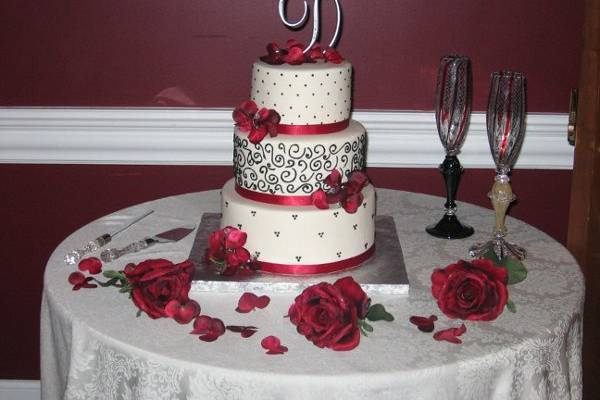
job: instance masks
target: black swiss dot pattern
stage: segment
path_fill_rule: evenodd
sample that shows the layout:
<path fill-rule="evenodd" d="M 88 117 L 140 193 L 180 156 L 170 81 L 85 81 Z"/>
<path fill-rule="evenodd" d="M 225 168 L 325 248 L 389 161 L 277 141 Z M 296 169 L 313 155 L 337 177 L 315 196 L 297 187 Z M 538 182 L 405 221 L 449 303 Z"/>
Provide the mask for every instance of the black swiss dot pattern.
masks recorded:
<path fill-rule="evenodd" d="M 299 67 L 292 72 L 280 66 L 265 66 L 262 62 L 259 68 L 256 63 L 253 71 L 251 97 L 254 101 L 262 107 L 271 108 L 279 112 L 282 119 L 281 124 L 298 125 L 323 124 L 335 123 L 349 118 L 351 110 L 350 94 L 351 90 L 351 70 L 346 62 L 340 65 L 329 64 L 317 65 L 309 65 L 305 68 Z M 282 114 L 282 109 L 295 111 L 286 115 Z M 277 104 L 273 101 L 277 97 Z"/>

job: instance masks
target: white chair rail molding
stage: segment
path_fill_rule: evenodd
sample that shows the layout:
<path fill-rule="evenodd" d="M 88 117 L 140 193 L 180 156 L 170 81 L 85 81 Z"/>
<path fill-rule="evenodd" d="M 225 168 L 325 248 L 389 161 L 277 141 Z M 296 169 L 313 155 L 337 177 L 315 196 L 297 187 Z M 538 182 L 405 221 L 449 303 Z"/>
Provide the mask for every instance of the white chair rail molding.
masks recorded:
<path fill-rule="evenodd" d="M 129 164 L 230 165 L 231 161 L 233 123 L 230 109 L 200 108 L 0 108 L 0 163 L 109 164 Z M 438 138 L 434 113 L 430 111 L 397 111 L 360 110 L 353 112 L 353 118 L 363 123 L 369 133 L 368 154 L 368 167 L 393 167 L 422 168 L 437 167 L 444 153 Z M 527 117 L 525 140 L 516 167 L 523 169 L 572 169 L 574 149 L 567 142 L 567 114 L 529 113 Z M 473 113 L 460 157 L 462 165 L 467 168 L 493 168 L 486 132 L 485 113 Z"/>

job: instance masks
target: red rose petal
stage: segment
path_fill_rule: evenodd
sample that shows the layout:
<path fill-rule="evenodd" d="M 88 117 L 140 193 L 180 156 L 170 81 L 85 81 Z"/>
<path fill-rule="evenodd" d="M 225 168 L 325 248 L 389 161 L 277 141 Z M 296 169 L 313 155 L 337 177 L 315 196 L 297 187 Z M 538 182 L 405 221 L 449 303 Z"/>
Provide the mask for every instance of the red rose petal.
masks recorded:
<path fill-rule="evenodd" d="M 190 333 L 193 334 L 200 334 L 204 333 L 208 331 L 211 324 L 211 322 L 212 318 L 210 317 L 205 315 L 201 315 L 196 318 L 194 322 L 193 329 Z"/>
<path fill-rule="evenodd" d="M 80 271 L 88 271 L 89 273 L 94 275 L 100 273 L 102 270 L 102 264 L 101 260 L 95 257 L 89 257 L 84 259 L 83 259 L 79 262 L 78 267 Z"/>
<path fill-rule="evenodd" d="M 363 197 L 362 193 L 354 193 L 349 195 L 344 199 L 342 200 L 341 204 L 345 211 L 350 214 L 354 214 L 362 203 L 363 199 Z"/>
<path fill-rule="evenodd" d="M 227 325 L 226 329 L 236 333 L 240 333 L 243 338 L 247 338 L 252 336 L 253 334 L 257 332 L 258 328 L 254 326 L 245 326 Z"/>
<path fill-rule="evenodd" d="M 459 328 L 450 328 L 438 331 L 433 336 L 434 339 L 440 341 L 446 341 L 457 344 L 461 344 L 463 342 L 457 337 L 462 335 L 466 331 L 466 327 L 463 323 Z"/>
<path fill-rule="evenodd" d="M 437 321 L 437 316 L 433 315 L 429 317 L 415 316 L 411 316 L 409 320 L 412 324 L 416 325 L 420 331 L 425 332 L 432 332 L 434 329 L 434 321 Z"/>
<path fill-rule="evenodd" d="M 318 189 L 318 190 L 311 194 L 311 201 L 313 205 L 320 209 L 327 209 L 329 208 L 329 204 L 327 200 L 327 195 L 325 191 L 321 189 Z"/>
<path fill-rule="evenodd" d="M 256 144 L 260 143 L 268 133 L 266 127 L 264 126 L 259 126 L 259 127 L 251 129 L 249 135 L 248 134 L 248 139 L 251 143 Z"/>
<path fill-rule="evenodd" d="M 209 333 L 199 336 L 199 339 L 206 342 L 212 342 L 216 340 L 220 335 L 218 334 Z"/>
<path fill-rule="evenodd" d="M 247 234 L 240 230 L 235 228 L 231 228 L 230 230 L 226 232 L 225 243 L 226 248 L 230 249 L 234 249 L 242 247 L 245 243 L 247 239 Z"/>
<path fill-rule="evenodd" d="M 278 337 L 270 335 L 262 339 L 261 344 L 262 347 L 267 350 L 272 349 L 278 348 L 281 344 L 280 340 Z"/>
<path fill-rule="evenodd" d="M 244 292 L 246 293 L 243 293 L 238 302 L 238 306 L 236 309 L 237 312 L 243 313 L 247 313 L 251 311 L 255 308 L 255 303 L 258 297 L 254 294 L 249 292 Z"/>
<path fill-rule="evenodd" d="M 281 345 L 280 339 L 275 336 L 267 336 L 261 340 L 261 345 L 263 348 L 268 350 L 266 354 L 273 355 L 282 354 L 288 351 L 287 347 Z"/>
<path fill-rule="evenodd" d="M 204 315 L 205 316 L 198 316 L 194 322 L 194 328 L 191 334 L 200 334 L 199 339 L 207 342 L 211 342 L 216 340 L 217 338 L 225 333 L 225 326 L 221 320 L 216 318 L 212 318 L 208 316 Z"/>
<path fill-rule="evenodd" d="M 266 354 L 271 355 L 276 355 L 283 354 L 288 351 L 288 348 L 285 346 L 279 346 L 279 347 L 272 349 L 268 350 L 266 353 Z"/>
<path fill-rule="evenodd" d="M 263 308 L 267 307 L 270 302 L 270 298 L 264 294 L 256 299 L 254 303 L 256 307 L 260 309 L 265 309 Z"/>
<path fill-rule="evenodd" d="M 165 307 L 165 313 L 168 317 L 172 318 L 176 321 L 181 324 L 187 324 L 193 320 L 201 312 L 200 305 L 196 301 L 190 300 L 183 304 L 176 300 L 170 300 Z"/>
<path fill-rule="evenodd" d="M 340 188 L 341 184 L 342 176 L 340 171 L 336 169 L 335 169 L 331 171 L 330 175 L 327 176 L 323 182 L 325 184 L 330 188 L 336 190 Z"/>
<path fill-rule="evenodd" d="M 248 338 L 255 334 L 258 331 L 255 329 L 251 329 L 249 326 L 241 331 L 241 336 L 244 338 Z"/>
<path fill-rule="evenodd" d="M 69 275 L 68 280 L 72 285 L 80 285 L 84 283 L 85 281 L 85 276 L 83 273 L 79 272 L 74 272 Z"/>

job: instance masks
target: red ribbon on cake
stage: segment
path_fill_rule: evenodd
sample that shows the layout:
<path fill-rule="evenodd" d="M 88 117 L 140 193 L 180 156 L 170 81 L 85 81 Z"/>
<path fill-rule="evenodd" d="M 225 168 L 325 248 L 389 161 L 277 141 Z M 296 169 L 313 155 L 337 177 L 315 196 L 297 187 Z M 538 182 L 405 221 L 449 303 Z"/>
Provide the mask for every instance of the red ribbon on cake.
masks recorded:
<path fill-rule="evenodd" d="M 318 264 L 308 264 L 304 265 L 290 264 L 283 264 L 264 262 L 257 260 L 256 263 L 260 265 L 260 271 L 286 275 L 310 275 L 330 273 L 339 271 L 357 266 L 365 261 L 374 254 L 375 249 L 375 245 L 372 245 L 368 250 L 356 256 L 346 259 L 334 262 Z"/>
<path fill-rule="evenodd" d="M 308 206 L 313 204 L 312 200 L 310 195 L 306 196 L 275 195 L 273 194 L 262 193 L 256 192 L 243 188 L 236 184 L 235 187 L 236 192 L 241 196 L 250 200 L 265 203 L 277 205 L 298 206 Z"/>
<path fill-rule="evenodd" d="M 351 120 L 347 119 L 339 122 L 325 124 L 303 125 L 277 124 L 277 134 L 300 135 L 308 135 L 325 134 L 337 132 L 347 128 Z"/>

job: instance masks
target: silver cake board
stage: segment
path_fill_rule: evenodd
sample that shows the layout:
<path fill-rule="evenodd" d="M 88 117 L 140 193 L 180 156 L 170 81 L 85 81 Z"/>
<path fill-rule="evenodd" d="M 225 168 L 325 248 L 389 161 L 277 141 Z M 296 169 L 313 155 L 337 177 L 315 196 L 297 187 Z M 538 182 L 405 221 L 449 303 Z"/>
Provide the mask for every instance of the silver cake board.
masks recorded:
<path fill-rule="evenodd" d="M 296 276 L 278 275 L 260 272 L 249 274 L 229 276 L 219 275 L 213 266 L 207 265 L 204 260 L 205 250 L 208 246 L 208 238 L 211 232 L 219 229 L 221 215 L 217 213 L 205 213 L 202 217 L 196 235 L 189 258 L 195 263 L 196 267 L 191 290 L 197 292 L 247 292 L 299 293 L 306 287 L 323 281 L 332 283 L 341 277 L 352 276 L 368 294 L 382 294 L 407 295 L 409 291 L 409 284 L 403 258 L 402 250 L 398 238 L 394 221 L 391 216 L 375 216 L 375 255 L 360 266 L 334 273 L 308 276 Z"/>

